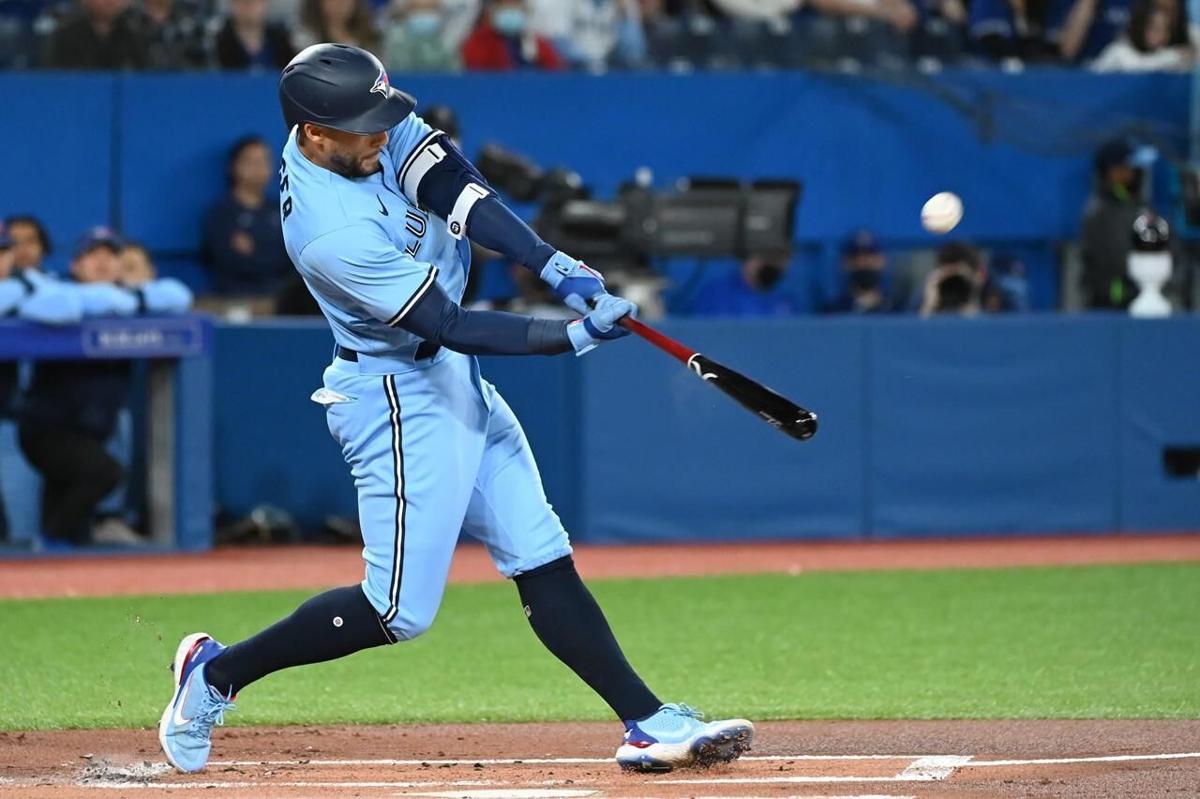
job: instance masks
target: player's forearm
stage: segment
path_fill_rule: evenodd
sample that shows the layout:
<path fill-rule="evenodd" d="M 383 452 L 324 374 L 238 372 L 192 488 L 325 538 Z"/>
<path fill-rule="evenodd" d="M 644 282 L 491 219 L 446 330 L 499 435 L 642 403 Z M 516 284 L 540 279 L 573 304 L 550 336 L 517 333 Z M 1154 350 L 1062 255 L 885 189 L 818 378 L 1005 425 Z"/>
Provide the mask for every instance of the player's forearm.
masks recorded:
<path fill-rule="evenodd" d="M 567 332 L 568 323 L 564 321 L 539 319 L 523 315 L 494 311 L 469 311 L 458 306 L 435 284 L 398 324 L 403 328 L 426 340 L 464 354 L 477 355 L 552 355 L 571 351 L 573 347 Z"/>

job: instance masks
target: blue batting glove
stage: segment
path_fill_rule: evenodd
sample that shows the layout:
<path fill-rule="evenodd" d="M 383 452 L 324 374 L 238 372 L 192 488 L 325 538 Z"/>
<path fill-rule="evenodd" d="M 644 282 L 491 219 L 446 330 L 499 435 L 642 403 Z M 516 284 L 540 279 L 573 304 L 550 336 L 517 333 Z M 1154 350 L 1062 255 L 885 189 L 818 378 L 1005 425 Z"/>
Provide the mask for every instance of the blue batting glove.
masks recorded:
<path fill-rule="evenodd" d="M 540 273 L 540 278 L 551 287 L 567 306 L 581 314 L 589 314 L 589 300 L 595 300 L 606 293 L 604 280 L 600 273 L 558 250 L 549 260 Z"/>
<path fill-rule="evenodd" d="M 626 316 L 636 316 L 637 308 L 632 302 L 612 295 L 604 294 L 595 302 L 595 308 L 582 319 L 568 325 L 568 336 L 578 356 L 590 351 L 604 341 L 613 340 L 627 335 L 631 332 L 617 324 L 620 319 Z"/>

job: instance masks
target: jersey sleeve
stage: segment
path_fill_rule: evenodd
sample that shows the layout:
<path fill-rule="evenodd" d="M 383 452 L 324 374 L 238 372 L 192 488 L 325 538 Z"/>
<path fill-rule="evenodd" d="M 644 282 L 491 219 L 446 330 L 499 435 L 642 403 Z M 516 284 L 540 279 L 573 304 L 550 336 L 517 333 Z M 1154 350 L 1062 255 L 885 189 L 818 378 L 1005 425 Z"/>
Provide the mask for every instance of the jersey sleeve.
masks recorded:
<path fill-rule="evenodd" d="M 403 172 L 405 166 L 412 156 L 420 150 L 440 132 L 432 128 L 420 117 L 414 113 L 406 118 L 388 132 L 388 142 L 387 147 L 390 156 L 398 172 Z"/>
<path fill-rule="evenodd" d="M 416 260 L 397 249 L 380 229 L 366 225 L 352 225 L 320 236 L 305 247 L 300 256 L 302 270 L 349 297 L 374 318 L 391 326 L 398 326 L 436 281 L 438 267 Z"/>

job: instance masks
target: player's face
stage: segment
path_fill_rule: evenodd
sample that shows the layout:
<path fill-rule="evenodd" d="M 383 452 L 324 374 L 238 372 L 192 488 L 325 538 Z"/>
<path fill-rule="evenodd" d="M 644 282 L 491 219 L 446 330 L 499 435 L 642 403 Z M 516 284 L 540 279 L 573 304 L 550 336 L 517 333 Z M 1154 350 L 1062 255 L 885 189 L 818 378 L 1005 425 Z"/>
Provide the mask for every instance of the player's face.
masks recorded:
<path fill-rule="evenodd" d="M 45 255 L 37 229 L 32 225 L 25 223 L 15 223 L 9 227 L 9 235 L 13 245 L 12 252 L 15 265 L 20 268 L 38 267 Z"/>
<path fill-rule="evenodd" d="M 388 139 L 386 131 L 374 134 L 362 135 L 330 130 L 326 132 L 328 168 L 335 173 L 348 178 L 357 178 L 366 177 L 379 171 L 382 150 L 386 146 Z"/>
<path fill-rule="evenodd" d="M 72 264 L 72 272 L 78 281 L 85 283 L 106 282 L 117 282 L 121 275 L 121 264 L 119 255 L 109 246 L 95 246 L 90 250 L 78 256 Z"/>
<path fill-rule="evenodd" d="M 127 286 L 139 286 L 154 279 L 154 268 L 146 251 L 139 247 L 126 247 L 120 255 L 121 275 L 121 282 Z"/>

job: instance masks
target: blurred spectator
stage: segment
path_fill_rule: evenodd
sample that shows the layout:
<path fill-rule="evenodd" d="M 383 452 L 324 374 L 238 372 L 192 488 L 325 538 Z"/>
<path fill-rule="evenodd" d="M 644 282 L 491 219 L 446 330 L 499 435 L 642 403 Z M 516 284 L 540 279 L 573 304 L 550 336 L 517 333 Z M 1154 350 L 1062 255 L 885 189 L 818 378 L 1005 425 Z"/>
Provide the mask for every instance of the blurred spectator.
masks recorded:
<path fill-rule="evenodd" d="M 235 143 L 230 152 L 227 165 L 228 193 L 208 210 L 203 226 L 203 259 L 212 276 L 214 293 L 228 295 L 268 295 L 278 290 L 292 269 L 283 244 L 279 211 L 276 203 L 268 201 L 266 190 L 272 175 L 272 156 L 264 140 L 256 136 L 248 136 Z"/>
<path fill-rule="evenodd" d="M 462 44 L 470 34 L 479 18 L 482 6 L 482 0 L 441 0 L 441 8 L 444 20 L 443 39 L 447 47 L 457 52 L 461 51 Z"/>
<path fill-rule="evenodd" d="M 988 266 L 988 277 L 984 293 L 984 310 L 991 312 L 1026 312 L 1030 311 L 1029 289 L 1024 262 L 1018 257 L 1007 254 L 997 254 L 992 257 Z"/>
<path fill-rule="evenodd" d="M 367 0 L 301 0 L 300 26 L 295 35 L 295 42 L 299 50 L 320 42 L 332 42 L 353 45 L 378 54 L 381 50 L 381 37 L 374 24 L 373 11 Z"/>
<path fill-rule="evenodd" d="M 744 261 L 739 269 L 728 272 L 705 283 L 699 289 L 692 307 L 693 314 L 701 316 L 763 317 L 789 315 L 795 311 L 793 303 L 777 289 L 789 265 L 790 254 L 784 251 L 765 254 L 750 256 Z"/>
<path fill-rule="evenodd" d="M 1062 16 L 1061 5 L 1066 0 L 1054 0 L 1052 5 L 1056 10 L 1051 12 L 1061 15 L 1061 22 L 1056 21 L 1054 27 L 1061 28 L 1057 40 L 1061 58 L 1070 63 L 1089 60 L 1096 57 L 1126 29 L 1130 19 L 1131 0 L 1076 0 Z"/>
<path fill-rule="evenodd" d="M 282 22 L 268 22 L 268 0 L 230 0 L 228 14 L 215 39 L 214 52 L 216 64 L 219 68 L 229 70 L 257 70 L 272 71 L 282 69 L 293 58 L 297 51 L 290 32 Z"/>
<path fill-rule="evenodd" d="M 1133 8 L 1125 35 L 1105 48 L 1090 67 L 1096 72 L 1190 71 L 1195 62 L 1195 51 L 1184 37 L 1180 43 L 1184 19 L 1172 11 L 1177 5 L 1164 3 L 1160 0 L 1139 0 Z"/>
<path fill-rule="evenodd" d="M 824 310 L 828 313 L 884 313 L 896 310 L 895 304 L 887 294 L 886 277 L 887 260 L 870 230 L 860 229 L 847 238 L 842 247 L 842 291 Z"/>
<path fill-rule="evenodd" d="M 994 60 L 1014 59 L 1033 62 L 1058 60 L 1061 56 L 1058 43 L 1062 13 L 1052 13 L 1055 3 L 1059 6 L 1070 0 L 1046 0 L 1030 4 L 1022 0 L 972 0 L 969 4 L 969 32 L 977 51 Z"/>
<path fill-rule="evenodd" d="M 984 306 L 984 288 L 986 281 L 986 270 L 979 252 L 972 246 L 964 242 L 948 242 L 939 249 L 936 267 L 925 280 L 921 313 L 923 317 L 940 314 L 951 314 L 963 316 L 973 316 L 978 314 Z"/>
<path fill-rule="evenodd" d="M 565 60 L 575 66 L 600 72 L 610 68 L 638 68 L 646 62 L 646 41 L 641 22 L 641 11 L 637 0 L 529 0 L 530 28 L 539 35 L 549 39 Z"/>
<path fill-rule="evenodd" d="M 1156 154 L 1149 148 L 1137 148 L 1128 139 L 1117 139 L 1107 143 L 1098 150 L 1094 159 L 1095 183 L 1083 217 L 1080 241 L 1082 262 L 1081 285 L 1085 307 L 1100 309 L 1125 309 L 1137 291 L 1127 276 L 1127 258 L 1131 245 L 1132 224 L 1143 208 L 1142 189 L 1145 171 L 1153 162 Z"/>
<path fill-rule="evenodd" d="M 462 64 L 458 49 L 450 46 L 443 35 L 445 20 L 441 6 L 441 0 L 398 0 L 393 6 L 393 18 L 385 30 L 383 60 L 390 72 L 461 72 Z"/>
<path fill-rule="evenodd" d="M 537 35 L 530 27 L 525 0 L 487 0 L 486 8 L 462 48 L 463 63 L 471 70 L 506 71 L 525 69 L 559 70 L 564 68 L 564 61 L 549 40 Z"/>
<path fill-rule="evenodd" d="M 206 67 L 208 63 L 204 8 L 194 0 L 142 0 L 140 25 L 147 42 L 149 68 L 158 70 L 195 69 Z"/>
<path fill-rule="evenodd" d="M 952 62 L 957 60 L 966 50 L 968 13 L 964 0 L 919 0 L 916 5 L 918 16 L 918 23 L 913 33 L 912 52 L 915 57 L 934 58 L 941 62 Z"/>
<path fill-rule="evenodd" d="M 130 380 L 130 363 L 122 360 L 95 360 L 87 361 L 40 361 L 35 363 L 31 383 L 21 403 L 19 441 L 22 453 L 43 478 L 42 511 L 42 531 L 49 540 L 71 543 L 139 544 L 143 539 L 117 518 L 94 524 L 94 511 L 103 498 L 118 486 L 125 472 L 121 464 L 108 453 L 106 443 L 116 430 L 119 412 L 126 404 Z M 120 275 L 120 240 L 108 230 L 101 228 L 89 232 L 81 241 L 71 265 L 72 276 L 81 284 L 113 283 Z"/>
<path fill-rule="evenodd" d="M 43 48 L 38 36 L 39 23 L 46 17 L 53 4 L 52 0 L 0 0 L 0 69 L 19 69 L 39 66 L 39 59 Z"/>
<path fill-rule="evenodd" d="M 12 245 L 13 265 L 18 269 L 40 269 L 45 257 L 50 254 L 52 247 L 50 238 L 44 226 L 36 217 L 29 215 L 11 215 L 3 222 Z"/>
<path fill-rule="evenodd" d="M 51 38 L 47 64 L 50 68 L 88 70 L 139 70 L 149 67 L 149 43 L 141 31 L 129 0 L 78 0 L 78 9 L 61 22 Z"/>
<path fill-rule="evenodd" d="M 130 241 L 126 242 L 120 254 L 120 269 L 117 282 L 128 287 L 135 287 L 140 286 L 156 279 L 157 272 L 148 252 L 144 246 L 139 243 Z"/>

